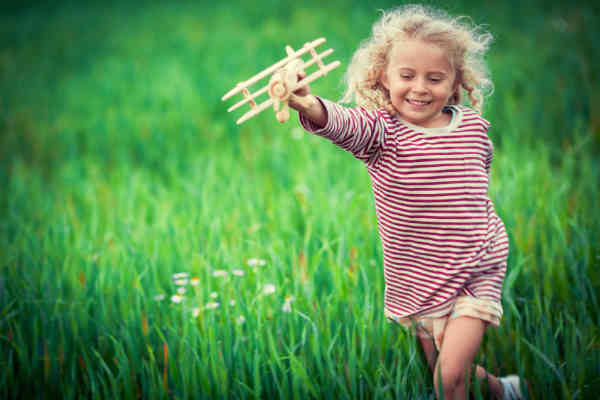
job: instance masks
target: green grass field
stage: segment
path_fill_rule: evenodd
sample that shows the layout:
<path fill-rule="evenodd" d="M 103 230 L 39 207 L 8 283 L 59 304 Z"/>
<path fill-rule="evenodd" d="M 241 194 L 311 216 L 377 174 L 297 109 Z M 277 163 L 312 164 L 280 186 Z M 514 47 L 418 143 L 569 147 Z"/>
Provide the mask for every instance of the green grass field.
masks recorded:
<path fill-rule="evenodd" d="M 342 94 L 341 78 L 351 56 L 379 14 L 395 3 L 378 0 L 367 2 L 281 2 L 203 4 L 199 2 L 92 5 L 72 3 L 4 9 L 0 20 L 0 398 L 19 398 L 337 398 L 342 399 L 433 398 L 433 384 L 415 339 L 384 320 L 382 257 L 368 175 L 362 164 L 324 140 L 301 131 L 295 115 L 282 126 L 270 110 L 238 127 L 234 122 L 244 111 L 225 112 L 233 102 L 221 103 L 221 96 L 236 84 L 283 57 L 286 43 L 296 47 L 325 36 L 343 66 L 311 85 L 313 92 L 337 100 Z M 501 327 L 487 332 L 477 360 L 498 375 L 520 373 L 532 383 L 531 399 L 593 399 L 600 392 L 600 159 L 600 10 L 590 2 L 505 2 L 495 5 L 457 0 L 447 10 L 453 14 L 469 15 L 492 31 L 496 39 L 488 58 L 496 88 L 484 111 L 495 147 L 490 194 L 510 236 L 511 250 L 503 298 L 505 312 Z M 188 273 L 180 283 L 175 273 Z M 476 399 L 485 391 L 475 387 Z"/>

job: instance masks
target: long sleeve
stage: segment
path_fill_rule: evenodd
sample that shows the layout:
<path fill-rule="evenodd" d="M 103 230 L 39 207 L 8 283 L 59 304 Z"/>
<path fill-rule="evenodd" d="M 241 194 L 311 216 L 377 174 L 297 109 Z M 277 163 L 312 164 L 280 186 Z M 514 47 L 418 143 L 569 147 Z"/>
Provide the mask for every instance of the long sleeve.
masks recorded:
<path fill-rule="evenodd" d="M 385 127 L 383 118 L 378 111 L 369 111 L 363 108 L 347 108 L 325 99 L 316 97 L 324 106 L 328 116 L 326 125 L 320 129 L 304 116 L 300 113 L 300 122 L 305 129 L 310 132 L 328 139 L 338 146 L 351 153 L 358 159 L 369 165 L 375 161 L 383 143 Z"/>

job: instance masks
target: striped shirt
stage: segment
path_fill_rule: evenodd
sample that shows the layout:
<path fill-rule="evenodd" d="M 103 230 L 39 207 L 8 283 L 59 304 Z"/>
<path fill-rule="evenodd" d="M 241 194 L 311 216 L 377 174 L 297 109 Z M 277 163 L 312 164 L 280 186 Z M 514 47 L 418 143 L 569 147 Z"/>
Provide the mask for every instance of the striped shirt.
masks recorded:
<path fill-rule="evenodd" d="M 366 165 L 372 183 L 379 234 L 383 249 L 385 288 L 385 312 L 397 317 L 416 316 L 438 317 L 449 313 L 458 294 L 465 294 L 478 298 L 500 302 L 508 252 L 508 240 L 503 223 L 496 214 L 488 193 L 489 174 L 494 150 L 486 132 L 490 124 L 476 112 L 463 106 L 449 106 L 454 116 L 448 127 L 427 129 L 410 124 L 383 110 L 371 111 L 361 108 L 346 108 L 325 99 L 320 99 L 329 117 L 326 126 L 319 129 L 300 113 L 300 122 L 306 130 L 326 138 L 351 153 Z"/>

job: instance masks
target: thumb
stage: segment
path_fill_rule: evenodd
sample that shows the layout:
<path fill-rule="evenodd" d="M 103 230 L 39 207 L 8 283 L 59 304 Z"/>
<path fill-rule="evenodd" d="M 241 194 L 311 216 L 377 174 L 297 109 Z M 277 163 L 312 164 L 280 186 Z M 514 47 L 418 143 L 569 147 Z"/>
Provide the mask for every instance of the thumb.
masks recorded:
<path fill-rule="evenodd" d="M 309 94 L 310 93 L 310 89 L 308 85 L 300 85 L 294 92 L 294 94 L 301 96 L 305 96 Z M 303 70 L 301 70 L 297 72 L 297 82 L 299 82 L 307 76 L 306 72 Z"/>

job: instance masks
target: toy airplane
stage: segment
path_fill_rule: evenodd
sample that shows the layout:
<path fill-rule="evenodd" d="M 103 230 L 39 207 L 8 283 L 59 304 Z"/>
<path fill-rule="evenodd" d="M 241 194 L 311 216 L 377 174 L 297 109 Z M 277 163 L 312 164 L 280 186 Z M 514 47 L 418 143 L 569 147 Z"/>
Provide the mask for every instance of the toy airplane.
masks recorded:
<path fill-rule="evenodd" d="M 222 102 L 241 92 L 245 98 L 228 109 L 228 113 L 247 103 L 250 105 L 251 110 L 247 112 L 236 121 L 238 125 L 258 114 L 272 105 L 276 113 L 277 120 L 283 123 L 289 119 L 289 110 L 288 101 L 293 96 L 296 102 L 308 104 L 308 100 L 293 94 L 294 91 L 303 86 L 310 83 L 323 76 L 340 65 L 338 60 L 326 65 L 321 60 L 333 52 L 332 48 L 318 54 L 315 48 L 325 42 L 326 38 L 320 38 L 311 42 L 306 42 L 301 49 L 296 51 L 291 46 L 286 46 L 287 57 L 277 62 L 268 68 L 247 80 L 239 83 L 231 90 L 222 97 Z M 247 88 L 270 75 L 271 77 L 268 84 L 255 92 L 251 94 Z M 318 65 L 318 70 L 298 81 L 296 75 L 315 63 Z M 265 93 L 267 92 L 270 98 L 259 104 L 254 99 Z M 305 62 L 300 57 L 308 52 L 312 58 Z"/>

